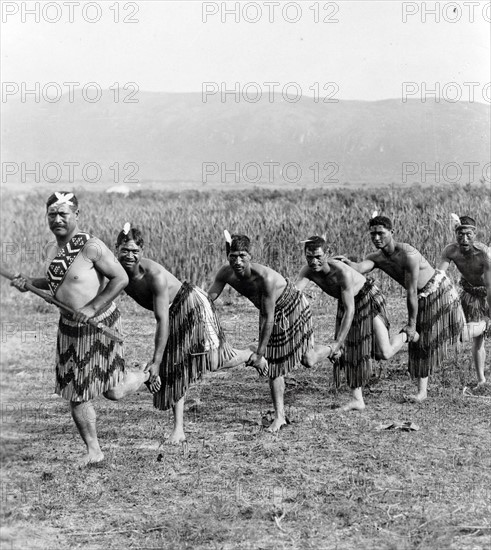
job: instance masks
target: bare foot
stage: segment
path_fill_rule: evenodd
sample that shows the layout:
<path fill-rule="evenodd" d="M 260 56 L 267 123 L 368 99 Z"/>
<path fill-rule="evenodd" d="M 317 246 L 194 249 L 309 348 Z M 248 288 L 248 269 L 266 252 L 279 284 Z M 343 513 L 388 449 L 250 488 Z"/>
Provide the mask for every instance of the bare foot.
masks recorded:
<path fill-rule="evenodd" d="M 424 393 L 419 393 L 415 395 L 410 395 L 406 397 L 407 401 L 411 402 L 412 403 L 420 403 L 427 399 L 427 395 L 426 392 Z"/>
<path fill-rule="evenodd" d="M 319 350 L 319 346 L 316 348 L 312 349 L 307 352 L 303 357 L 302 361 L 302 365 L 310 369 L 317 363 L 322 359 L 326 358 L 332 361 L 334 358 L 332 354 L 332 346 L 324 346 Z M 342 354 L 340 352 L 339 356 Z"/>
<path fill-rule="evenodd" d="M 286 426 L 287 424 L 285 417 L 278 417 L 280 418 L 275 418 L 271 425 L 266 429 L 267 432 L 274 433 L 278 432 L 282 427 L 282 426 Z"/>
<path fill-rule="evenodd" d="M 485 379 L 478 381 L 476 385 L 476 387 L 480 387 L 485 385 L 486 383 L 486 379 Z"/>
<path fill-rule="evenodd" d="M 174 429 L 166 441 L 167 444 L 173 445 L 177 445 L 185 441 L 186 439 L 183 429 L 182 428 L 180 429 Z"/>
<path fill-rule="evenodd" d="M 363 400 L 358 400 L 354 399 L 356 400 L 352 400 L 346 404 L 346 405 L 341 408 L 342 411 L 351 411 L 356 410 L 361 411 L 365 409 L 365 404 Z"/>
<path fill-rule="evenodd" d="M 76 461 L 76 467 L 80 469 L 84 468 L 91 464 L 100 463 L 104 458 L 104 454 L 99 450 L 98 452 L 90 451 L 84 455 Z"/>

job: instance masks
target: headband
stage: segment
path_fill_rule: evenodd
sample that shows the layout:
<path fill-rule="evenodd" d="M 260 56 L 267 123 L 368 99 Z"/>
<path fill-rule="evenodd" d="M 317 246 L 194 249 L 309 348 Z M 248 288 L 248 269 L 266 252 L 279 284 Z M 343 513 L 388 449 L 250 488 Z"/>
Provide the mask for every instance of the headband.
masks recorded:
<path fill-rule="evenodd" d="M 310 243 L 315 241 L 311 239 L 307 239 L 305 240 L 300 241 L 300 244 Z M 327 235 L 328 234 L 324 233 L 319 237 L 324 240 L 327 245 Z"/>
<path fill-rule="evenodd" d="M 463 224 L 460 217 L 454 213 L 449 214 L 454 222 L 454 230 L 456 231 L 462 229 L 469 229 L 476 230 L 476 226 L 472 224 Z"/>
<path fill-rule="evenodd" d="M 74 198 L 74 193 L 69 193 L 65 194 L 63 193 L 55 192 L 55 195 L 57 199 L 51 206 L 59 206 L 63 204 L 67 204 L 69 206 L 74 206 L 74 204 L 70 199 Z"/>

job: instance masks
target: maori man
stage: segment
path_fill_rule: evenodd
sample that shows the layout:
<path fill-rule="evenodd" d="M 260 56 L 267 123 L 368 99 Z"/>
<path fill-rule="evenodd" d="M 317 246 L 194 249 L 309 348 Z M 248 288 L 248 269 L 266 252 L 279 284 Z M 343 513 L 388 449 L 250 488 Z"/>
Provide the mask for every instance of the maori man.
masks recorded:
<path fill-rule="evenodd" d="M 464 335 L 467 331 L 467 339 L 472 338 L 472 355 L 477 377 L 478 385 L 483 385 L 486 381 L 484 373 L 485 361 L 485 355 L 484 338 L 491 333 L 491 249 L 484 244 L 476 241 L 476 223 L 474 219 L 468 216 L 459 217 L 454 214 L 456 242 L 449 244 L 443 251 L 439 267 L 443 271 L 447 270 L 451 262 L 455 264 L 461 275 L 460 286 L 460 297 L 467 323 Z"/>
<path fill-rule="evenodd" d="M 465 321 L 457 291 L 444 272 L 435 270 L 421 253 L 409 244 L 394 241 L 392 221 L 384 216 L 376 216 L 369 220 L 369 230 L 372 241 L 377 250 L 360 263 L 355 263 L 343 257 L 343 261 L 363 274 L 369 273 L 375 268 L 381 269 L 407 290 L 408 324 L 401 330 L 407 334 L 409 342 L 409 362 L 408 369 L 412 377 L 418 380 L 418 393 L 407 398 L 413 402 L 421 402 L 427 398 L 428 375 L 446 358 L 448 344 L 453 344 L 457 342 L 463 329 Z M 415 342 L 416 330 L 420 338 Z"/>
<path fill-rule="evenodd" d="M 389 322 L 386 311 L 385 298 L 373 281 L 346 264 L 328 256 L 328 246 L 324 238 L 312 235 L 305 243 L 304 249 L 307 265 L 301 269 L 296 282 L 298 290 L 304 290 L 310 280 L 327 294 L 338 300 L 335 340 L 331 357 L 340 356 L 340 361 L 335 363 L 335 380 L 338 385 L 340 368 L 345 370 L 348 384 L 352 392 L 352 400 L 343 407 L 343 411 L 356 410 L 362 411 L 365 407 L 362 389 L 369 381 L 371 373 L 371 359 L 389 359 L 397 353 L 409 339 L 405 331 L 395 335 L 391 340 L 389 336 Z M 416 332 L 412 340 L 416 342 L 420 337 Z"/>
<path fill-rule="evenodd" d="M 229 264 L 222 267 L 217 273 L 214 281 L 208 292 L 210 297 L 214 301 L 219 297 L 227 283 L 238 292 L 250 300 L 259 311 L 260 316 L 259 327 L 259 339 L 257 349 L 248 361 L 262 375 L 268 375 L 275 412 L 275 417 L 267 431 L 278 432 L 282 426 L 287 424 L 284 408 L 284 393 L 285 387 L 284 376 L 294 369 L 300 363 L 307 367 L 311 367 L 319 361 L 330 356 L 331 346 L 319 346 L 314 348 L 314 334 L 311 311 L 307 298 L 289 281 L 272 269 L 252 261 L 252 251 L 250 239 L 246 236 L 235 234 L 227 243 L 227 253 Z"/>
<path fill-rule="evenodd" d="M 153 354 L 142 374 L 140 383 L 144 381 L 144 372 L 148 379 L 147 384 L 154 397 L 154 406 L 161 410 L 173 409 L 174 421 L 173 431 L 166 442 L 177 445 L 185 440 L 184 425 L 183 421 L 185 395 L 190 385 L 202 378 L 205 373 L 222 368 L 231 368 L 247 361 L 252 355 L 251 350 L 234 350 L 227 342 L 213 304 L 203 290 L 186 282 L 182 283 L 161 265 L 154 261 L 143 257 L 144 241 L 141 231 L 127 223 L 116 239 L 117 256 L 129 279 L 125 292 L 140 305 L 154 313 L 156 325 Z"/>
<path fill-rule="evenodd" d="M 79 229 L 78 224 L 79 211 L 77 198 L 73 193 L 57 192 L 48 197 L 46 206 L 47 222 L 56 239 L 47 245 L 47 275 L 40 278 L 16 277 L 11 284 L 21 291 L 26 291 L 26 281 L 40 289 L 49 290 L 55 298 L 75 311 L 73 317 L 62 311 L 59 323 L 56 353 L 56 381 L 55 392 L 70 402 L 72 416 L 86 447 L 86 452 L 77 463 L 79 467 L 102 461 L 104 457 L 98 442 L 96 427 L 96 414 L 91 400 L 101 394 L 113 400 L 112 391 L 123 381 L 130 383 L 124 376 L 123 345 L 111 339 L 86 321 L 91 320 L 121 332 L 120 313 L 113 301 L 128 283 L 128 277 L 112 253 L 101 240 Z"/>

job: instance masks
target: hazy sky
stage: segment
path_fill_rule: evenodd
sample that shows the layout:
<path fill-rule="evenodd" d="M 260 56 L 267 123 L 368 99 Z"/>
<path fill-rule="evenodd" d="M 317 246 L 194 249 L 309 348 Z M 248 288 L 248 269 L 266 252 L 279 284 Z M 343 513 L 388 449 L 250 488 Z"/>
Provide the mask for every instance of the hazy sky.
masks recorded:
<path fill-rule="evenodd" d="M 201 91 L 203 82 L 225 82 L 229 88 L 239 81 L 241 88 L 249 82 L 280 82 L 279 90 L 289 82 L 295 82 L 304 94 L 312 95 L 314 83 L 319 83 L 321 96 L 325 96 L 322 85 L 334 81 L 337 87 L 336 99 L 370 99 L 401 98 L 402 82 L 416 82 L 414 98 L 419 96 L 424 81 L 429 89 L 455 82 L 461 85 L 462 99 L 468 99 L 464 82 L 476 82 L 475 99 L 483 102 L 483 88 L 490 80 L 490 44 L 489 1 L 473 6 L 463 3 L 439 1 L 439 23 L 429 11 L 435 8 L 435 2 L 361 1 L 321 2 L 308 1 L 290 2 L 243 2 L 239 5 L 238 24 L 230 13 L 222 23 L 223 8 L 232 9 L 237 2 L 152 1 L 119 3 L 119 18 L 138 20 L 134 23 L 115 22 L 116 9 L 114 0 L 95 2 L 58 3 L 58 11 L 54 2 L 2 2 L 2 82 L 31 83 L 96 82 L 103 88 L 119 83 L 136 82 L 141 90 L 177 92 Z M 39 12 L 39 22 L 24 10 L 37 8 Z M 456 94 L 448 86 L 443 93 Z M 100 20 L 94 23 L 86 22 L 99 16 Z M 210 13 L 204 23 L 203 11 Z M 336 22 L 321 22 L 325 18 Z"/>

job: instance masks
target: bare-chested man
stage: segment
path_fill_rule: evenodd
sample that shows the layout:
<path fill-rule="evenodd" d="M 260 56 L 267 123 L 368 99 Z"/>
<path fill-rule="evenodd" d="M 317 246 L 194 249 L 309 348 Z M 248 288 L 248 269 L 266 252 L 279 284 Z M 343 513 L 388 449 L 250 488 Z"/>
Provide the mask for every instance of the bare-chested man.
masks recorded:
<path fill-rule="evenodd" d="M 252 253 L 250 239 L 244 235 L 232 235 L 231 243 L 226 244 L 229 264 L 222 267 L 218 272 L 208 294 L 213 301 L 217 300 L 227 283 L 251 301 L 260 312 L 259 339 L 257 350 L 247 362 L 254 367 L 263 375 L 269 374 L 270 387 L 276 416 L 268 430 L 276 433 L 286 422 L 284 407 L 284 377 L 300 363 L 310 368 L 321 359 L 329 357 L 331 353 L 331 346 L 319 346 L 314 349 L 312 316 L 309 304 L 306 298 L 293 284 L 271 268 L 252 262 Z"/>
<path fill-rule="evenodd" d="M 428 377 L 432 370 L 444 360 L 448 343 L 456 343 L 463 329 L 465 321 L 457 291 L 444 272 L 436 271 L 421 254 L 418 250 L 408 244 L 394 241 L 392 223 L 390 219 L 384 216 L 375 216 L 368 222 L 371 239 L 377 250 L 360 263 L 355 263 L 343 257 L 343 261 L 363 274 L 370 272 L 375 268 L 381 269 L 407 290 L 408 323 L 402 330 L 407 334 L 409 341 L 409 362 L 408 369 L 412 377 L 418 379 L 418 393 L 408 398 L 414 402 L 421 402 L 427 398 Z M 419 337 L 418 343 L 413 340 L 417 330 Z"/>
<path fill-rule="evenodd" d="M 168 443 L 177 444 L 185 440 L 183 417 L 185 395 L 191 383 L 198 381 L 205 372 L 213 371 L 219 368 L 229 368 L 245 362 L 252 356 L 251 350 L 234 350 L 228 345 L 213 305 L 204 291 L 197 287 L 186 282 L 182 283 L 161 265 L 149 259 L 143 257 L 144 240 L 140 230 L 127 225 L 118 235 L 116 245 L 118 258 L 129 278 L 129 283 L 124 291 L 144 308 L 154 312 L 156 325 L 153 355 L 144 372 L 149 372 L 148 386 L 154 395 L 154 406 L 161 410 L 173 409 L 174 421 L 173 431 L 168 439 Z"/>
<path fill-rule="evenodd" d="M 479 386 L 486 382 L 484 373 L 485 361 L 485 353 L 484 340 L 485 334 L 490 334 L 491 324 L 490 320 L 491 312 L 491 249 L 484 244 L 476 241 L 476 223 L 474 219 L 468 216 L 462 216 L 459 223 L 455 224 L 456 242 L 450 244 L 444 249 L 439 267 L 441 271 L 446 271 L 452 261 L 462 275 L 461 282 L 460 297 L 467 323 L 466 330 L 472 340 L 472 353 Z"/>
<path fill-rule="evenodd" d="M 87 453 L 77 462 L 80 467 L 101 461 L 104 457 L 98 442 L 96 427 L 96 414 L 91 400 L 100 394 L 113 399 L 112 391 L 124 378 L 123 345 L 110 339 L 97 329 L 86 323 L 90 318 L 121 333 L 120 314 L 113 301 L 129 281 L 125 272 L 112 253 L 101 240 L 81 231 L 78 226 L 78 200 L 72 193 L 56 192 L 48 198 L 46 207 L 49 227 L 56 239 L 47 245 L 47 276 L 39 278 L 30 278 L 18 276 L 11 284 L 23 292 L 27 281 L 39 289 L 50 290 L 57 300 L 77 311 L 73 317 L 62 311 L 59 324 L 56 355 L 56 393 L 70 401 L 72 416 L 86 447 Z"/>
<path fill-rule="evenodd" d="M 352 391 L 352 399 L 342 410 L 363 410 L 365 406 L 362 389 L 369 381 L 371 368 L 371 359 L 389 359 L 397 353 L 408 339 L 404 332 L 397 334 L 390 340 L 389 335 L 389 323 L 385 306 L 385 298 L 373 281 L 364 277 L 361 273 L 340 261 L 328 257 L 328 246 L 324 238 L 312 235 L 305 243 L 305 254 L 308 265 L 302 268 L 295 283 L 299 290 L 304 290 L 310 280 L 314 282 L 327 294 L 338 300 L 335 341 L 332 351 L 332 357 L 340 356 L 340 367 L 346 371 L 347 382 Z M 338 383 L 339 372 L 335 372 L 335 378 Z M 414 339 L 416 342 L 419 337 L 416 332 Z"/>

